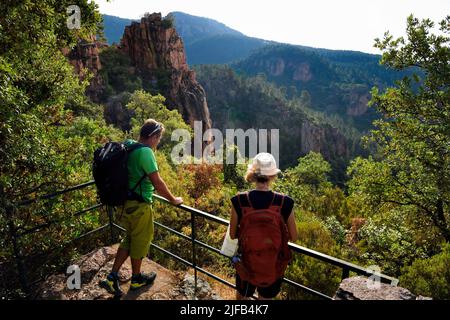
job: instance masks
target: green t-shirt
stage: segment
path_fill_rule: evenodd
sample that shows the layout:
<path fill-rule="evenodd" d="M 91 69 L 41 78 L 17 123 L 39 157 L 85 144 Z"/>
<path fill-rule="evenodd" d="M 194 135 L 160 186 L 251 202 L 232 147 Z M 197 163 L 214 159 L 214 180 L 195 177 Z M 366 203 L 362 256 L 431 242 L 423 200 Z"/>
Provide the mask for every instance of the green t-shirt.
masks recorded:
<path fill-rule="evenodd" d="M 155 156 L 153 150 L 149 147 L 143 147 L 133 151 L 129 154 L 128 161 L 128 177 L 129 175 L 128 185 L 130 190 L 134 188 L 141 178 L 145 175 L 158 171 L 158 168 Z M 154 187 L 151 182 L 149 178 L 144 178 L 142 182 L 135 188 L 134 192 L 142 196 L 146 202 L 152 202 L 152 196 L 154 191 Z M 130 139 L 124 142 L 127 147 L 138 142 Z"/>

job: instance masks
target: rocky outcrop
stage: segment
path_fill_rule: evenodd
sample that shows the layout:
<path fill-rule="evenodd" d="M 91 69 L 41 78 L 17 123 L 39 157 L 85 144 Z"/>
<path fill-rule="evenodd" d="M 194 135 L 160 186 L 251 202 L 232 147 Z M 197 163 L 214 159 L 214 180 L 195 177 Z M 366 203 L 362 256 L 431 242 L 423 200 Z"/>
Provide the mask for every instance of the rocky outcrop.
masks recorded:
<path fill-rule="evenodd" d="M 94 251 L 75 260 L 72 264 L 79 266 L 81 275 L 81 289 L 71 289 L 67 288 L 67 282 L 69 275 L 61 274 L 52 275 L 43 283 L 39 287 L 36 292 L 36 299 L 47 300 L 100 300 L 113 299 L 112 295 L 108 293 L 103 289 L 99 287 L 98 282 L 106 277 L 110 271 L 112 267 L 117 249 L 117 245 L 109 247 L 104 247 Z M 124 295 L 121 299 L 126 300 L 186 300 L 194 298 L 194 284 L 193 277 L 187 274 L 174 272 L 165 268 L 149 259 L 145 258 L 142 263 L 142 271 L 148 273 L 153 271 L 157 273 L 157 277 L 152 285 L 135 291 L 129 291 L 129 282 L 131 278 L 131 266 L 128 259 L 122 267 L 119 274 L 121 285 Z M 205 280 L 198 278 L 196 296 L 197 299 L 221 299 L 211 288 Z"/>
<path fill-rule="evenodd" d="M 343 98 L 347 105 L 347 109 L 346 113 L 350 116 L 360 116 L 366 113 L 368 109 L 368 104 L 370 100 L 370 96 L 369 89 L 365 87 L 361 88 L 353 89 Z"/>
<path fill-rule="evenodd" d="M 220 296 L 213 291 L 209 283 L 201 278 L 197 278 L 197 287 L 195 291 L 195 279 L 194 275 L 186 274 L 182 282 L 182 285 L 180 289 L 180 292 L 189 297 L 196 297 L 200 299 L 217 300 L 223 300 Z"/>
<path fill-rule="evenodd" d="M 178 109 L 188 123 L 193 126 L 195 121 L 202 121 L 204 130 L 211 128 L 211 121 L 205 91 L 196 80 L 194 71 L 190 70 L 186 62 L 186 56 L 182 40 L 173 27 L 166 21 L 162 20 L 160 12 L 144 16 L 140 22 L 135 22 L 126 27 L 120 45 L 120 50 L 129 56 L 133 64 L 144 80 L 160 90 L 165 97 L 169 109 Z"/>
<path fill-rule="evenodd" d="M 284 60 L 280 58 L 275 58 L 277 59 L 266 61 L 266 65 L 269 73 L 270 74 L 274 76 L 279 76 L 283 74 L 285 69 L 285 64 Z"/>
<path fill-rule="evenodd" d="M 294 68 L 293 80 L 297 81 L 306 82 L 310 81 L 312 78 L 312 74 L 310 69 L 310 65 L 307 63 L 302 63 L 297 66 L 294 66 L 295 70 Z"/>
<path fill-rule="evenodd" d="M 93 77 L 90 80 L 89 85 L 86 90 L 86 95 L 94 102 L 99 102 L 103 87 L 104 84 L 99 72 L 101 68 L 101 63 L 99 55 L 99 49 L 108 45 L 97 41 L 93 35 L 87 40 L 80 40 L 72 50 L 63 49 L 63 53 L 68 57 L 70 63 L 73 65 L 76 72 L 82 80 L 86 78 L 87 74 L 87 70 L 91 72 Z"/>
<path fill-rule="evenodd" d="M 340 285 L 334 297 L 335 300 L 431 300 L 430 298 L 414 295 L 408 290 L 404 288 L 390 285 L 373 281 L 365 277 L 359 276 L 344 279 Z"/>
<path fill-rule="evenodd" d="M 327 126 L 318 126 L 308 120 L 301 123 L 301 153 L 305 154 L 311 151 L 319 152 L 327 159 L 339 157 L 348 157 L 348 148 L 346 138 L 340 133 L 338 129 Z"/>
<path fill-rule="evenodd" d="M 313 77 L 309 63 L 305 62 L 295 63 L 291 61 L 287 61 L 280 57 L 275 57 L 266 60 L 262 59 L 253 63 L 259 67 L 263 67 L 268 74 L 275 77 L 282 76 L 286 73 L 292 73 L 292 80 L 302 82 L 306 82 L 310 81 Z"/>

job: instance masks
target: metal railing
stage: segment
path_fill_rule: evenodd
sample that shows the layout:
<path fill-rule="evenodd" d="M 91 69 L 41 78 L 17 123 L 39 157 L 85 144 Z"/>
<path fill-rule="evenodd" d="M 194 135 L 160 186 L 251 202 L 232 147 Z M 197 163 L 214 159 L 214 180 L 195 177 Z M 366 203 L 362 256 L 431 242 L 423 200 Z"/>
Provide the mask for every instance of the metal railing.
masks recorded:
<path fill-rule="evenodd" d="M 198 265 L 197 260 L 197 247 L 202 247 L 215 253 L 224 256 L 220 250 L 201 241 L 196 236 L 195 222 L 197 217 L 212 221 L 222 225 L 228 226 L 229 222 L 227 220 L 191 207 L 183 204 L 179 205 L 173 205 L 166 199 L 158 195 L 154 195 L 154 198 L 163 203 L 168 204 L 184 211 L 190 213 L 191 235 L 189 236 L 162 224 L 156 221 L 153 223 L 158 227 L 176 235 L 181 238 L 191 242 L 192 256 L 192 261 L 187 260 L 153 243 L 150 245 L 155 249 L 194 269 L 195 293 L 197 289 L 198 271 L 215 280 L 235 289 L 235 285 L 206 270 Z M 300 254 L 314 258 L 342 269 L 342 279 L 349 277 L 351 272 L 368 277 L 374 276 L 382 282 L 397 286 L 398 280 L 394 278 L 354 264 L 289 242 L 290 249 L 296 254 Z M 7 216 L 11 240 L 19 278 L 22 288 L 26 294 L 29 294 L 29 287 L 42 280 L 41 278 L 29 284 L 26 276 L 22 253 L 19 243 L 19 239 L 23 236 L 37 232 L 59 221 L 60 220 L 53 220 L 31 228 L 19 227 L 14 226 L 11 211 Z M 75 241 L 93 234 L 103 231 L 109 227 L 110 231 L 111 243 L 114 243 L 114 229 L 125 231 L 125 229 L 114 222 L 114 213 L 112 207 L 107 207 L 108 219 L 108 223 L 68 241 L 62 245 L 66 246 Z M 64 190 L 49 194 L 33 199 L 22 201 L 16 205 L 17 207 L 26 206 L 38 201 L 46 199 L 50 199 L 69 192 L 83 189 L 95 183 L 91 181 Z M 283 282 L 290 286 L 297 288 L 320 298 L 327 299 L 332 299 L 332 297 L 287 278 L 283 278 Z M 104 207 L 102 204 L 97 204 L 90 207 L 74 213 L 73 216 L 80 216 L 88 212 Z M 48 251 L 41 253 L 45 255 Z"/>

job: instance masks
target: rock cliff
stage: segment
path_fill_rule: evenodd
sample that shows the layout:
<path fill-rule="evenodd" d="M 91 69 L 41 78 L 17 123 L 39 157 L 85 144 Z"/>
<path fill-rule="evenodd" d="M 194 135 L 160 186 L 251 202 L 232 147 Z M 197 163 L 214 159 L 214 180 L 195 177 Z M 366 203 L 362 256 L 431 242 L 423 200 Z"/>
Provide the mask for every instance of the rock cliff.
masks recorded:
<path fill-rule="evenodd" d="M 349 157 L 349 150 L 346 138 L 340 133 L 338 129 L 326 126 L 318 126 L 311 122 L 306 120 L 301 125 L 301 131 L 300 135 L 301 139 L 300 147 L 302 153 L 306 154 L 310 151 L 319 152 L 327 159 L 338 157 Z"/>
<path fill-rule="evenodd" d="M 178 109 L 188 123 L 193 127 L 194 121 L 202 121 L 204 130 L 211 128 L 211 121 L 204 89 L 196 80 L 194 71 L 190 70 L 186 62 L 186 56 L 182 40 L 175 30 L 168 21 L 162 19 L 160 13 L 153 13 L 142 18 L 140 22 L 135 22 L 126 27 L 120 45 L 120 50 L 129 56 L 133 64 L 144 80 L 149 82 L 160 89 L 167 100 L 167 104 L 170 109 Z"/>
<path fill-rule="evenodd" d="M 79 75 L 80 79 L 85 79 L 87 75 L 87 71 L 91 72 L 93 77 L 90 80 L 89 85 L 86 90 L 86 95 L 94 102 L 100 102 L 100 97 L 104 84 L 99 72 L 101 68 L 101 63 L 99 55 L 99 49 L 107 45 L 97 41 L 93 35 L 89 40 L 80 40 L 76 46 L 71 50 L 64 48 L 63 52 L 75 69 L 76 73 Z"/>
<path fill-rule="evenodd" d="M 205 92 L 201 85 L 197 82 L 194 71 L 190 70 L 186 62 L 185 50 L 181 39 L 169 22 L 162 19 L 160 12 L 144 16 L 140 22 L 134 22 L 125 28 L 119 49 L 129 57 L 133 66 L 133 72 L 139 75 L 145 83 L 144 88 L 149 88 L 154 92 L 159 92 L 166 97 L 166 104 L 169 109 L 177 109 L 192 127 L 195 121 L 202 121 L 204 130 L 211 128 L 211 121 Z M 93 74 L 86 92 L 92 101 L 98 103 L 105 103 L 104 91 L 105 83 L 100 74 L 102 64 L 98 50 L 107 45 L 96 41 L 94 36 L 87 40 L 82 40 L 71 50 L 63 48 L 63 52 L 67 57 L 81 79 L 86 79 L 88 69 Z"/>

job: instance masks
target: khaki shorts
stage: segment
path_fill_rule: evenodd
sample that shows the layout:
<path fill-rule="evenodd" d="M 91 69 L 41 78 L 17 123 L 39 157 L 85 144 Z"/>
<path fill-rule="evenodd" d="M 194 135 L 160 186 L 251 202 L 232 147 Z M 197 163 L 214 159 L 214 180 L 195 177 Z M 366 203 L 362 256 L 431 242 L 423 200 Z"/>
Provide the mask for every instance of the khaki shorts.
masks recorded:
<path fill-rule="evenodd" d="M 141 259 L 147 256 L 150 245 L 154 235 L 153 212 L 152 203 L 144 203 L 132 200 L 127 200 L 124 206 L 124 210 L 121 219 L 121 225 L 127 230 L 125 238 L 122 241 L 120 245 L 121 248 L 129 250 L 129 254 L 132 259 Z"/>

